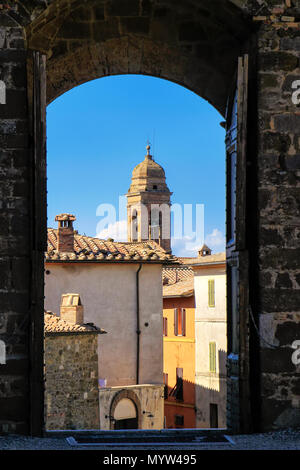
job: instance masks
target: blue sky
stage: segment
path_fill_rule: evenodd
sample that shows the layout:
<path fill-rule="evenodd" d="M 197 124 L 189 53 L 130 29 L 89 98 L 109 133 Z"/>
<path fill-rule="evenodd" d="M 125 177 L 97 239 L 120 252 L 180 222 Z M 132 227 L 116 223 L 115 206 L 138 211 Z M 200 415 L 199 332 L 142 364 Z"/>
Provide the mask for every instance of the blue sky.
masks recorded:
<path fill-rule="evenodd" d="M 153 157 L 165 170 L 168 185 L 173 194 L 172 203 L 193 205 L 193 227 L 195 231 L 195 204 L 204 204 L 204 226 L 205 240 L 216 252 L 224 249 L 225 218 L 225 163 L 224 130 L 219 123 L 224 119 L 211 105 L 190 91 L 174 83 L 153 77 L 134 75 L 123 75 L 103 78 L 89 82 L 73 89 L 55 100 L 47 109 L 48 163 L 48 226 L 56 227 L 55 215 L 65 211 L 76 215 L 75 227 L 80 233 L 92 236 L 111 236 L 116 239 L 115 225 L 99 233 L 99 224 L 103 219 L 96 215 L 97 207 L 104 203 L 113 205 L 118 210 L 119 196 L 125 195 L 129 187 L 133 168 L 144 159 L 146 143 L 150 139 Z M 173 253 L 187 257 L 196 255 L 197 242 L 190 240 L 183 235 L 182 239 L 173 241 Z M 124 228 L 127 224 L 121 220 L 117 222 L 119 237 L 125 239 Z"/>

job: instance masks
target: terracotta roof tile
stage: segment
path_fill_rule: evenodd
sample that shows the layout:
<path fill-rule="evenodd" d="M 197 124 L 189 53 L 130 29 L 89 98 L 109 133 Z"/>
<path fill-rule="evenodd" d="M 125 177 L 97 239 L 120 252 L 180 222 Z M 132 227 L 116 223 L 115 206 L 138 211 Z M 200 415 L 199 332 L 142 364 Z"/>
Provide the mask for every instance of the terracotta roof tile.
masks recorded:
<path fill-rule="evenodd" d="M 169 284 L 167 285 L 173 284 L 180 281 L 189 279 L 193 278 L 194 274 L 193 273 L 193 269 L 187 266 L 177 265 L 178 266 L 170 267 L 164 267 L 162 271 L 162 277 L 164 286 L 165 285 Z"/>
<path fill-rule="evenodd" d="M 165 267 L 162 272 L 163 286 L 163 297 L 186 296 L 193 295 L 194 289 L 194 273 L 192 267 L 182 266 Z"/>
<path fill-rule="evenodd" d="M 192 276 L 191 278 L 174 283 L 170 285 L 164 285 L 163 288 L 163 296 L 164 298 L 169 297 L 188 297 L 193 295 L 194 291 L 194 280 Z"/>
<path fill-rule="evenodd" d="M 75 234 L 74 237 L 74 252 L 67 253 L 63 252 L 57 252 L 57 229 L 48 228 L 48 246 L 45 254 L 46 262 L 61 261 L 113 261 L 117 262 L 124 261 L 158 262 L 159 261 L 168 263 L 177 261 L 176 257 L 168 253 L 154 241 L 140 242 L 116 242 Z"/>
<path fill-rule="evenodd" d="M 188 257 L 178 257 L 178 261 L 183 265 L 204 265 L 212 263 L 225 262 L 226 260 L 226 254 L 225 252 L 221 252 L 215 254 L 204 256 L 190 258 Z"/>
<path fill-rule="evenodd" d="M 107 332 L 91 323 L 83 324 L 73 324 L 61 319 L 57 315 L 50 311 L 46 311 L 44 315 L 44 333 L 67 332 L 96 332 L 99 334 L 103 334 Z"/>

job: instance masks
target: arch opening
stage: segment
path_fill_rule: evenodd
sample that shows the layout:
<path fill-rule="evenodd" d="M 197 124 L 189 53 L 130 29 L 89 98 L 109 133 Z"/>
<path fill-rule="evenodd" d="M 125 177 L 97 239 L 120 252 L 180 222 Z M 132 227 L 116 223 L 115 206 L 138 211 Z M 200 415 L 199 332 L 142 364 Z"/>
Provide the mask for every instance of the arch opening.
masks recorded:
<path fill-rule="evenodd" d="M 90 0 L 83 6 L 73 0 L 65 6 L 56 0 L 27 28 L 28 43 L 30 48 L 39 50 L 47 55 L 47 100 L 50 102 L 73 87 L 94 79 L 112 75 L 129 74 L 149 75 L 169 80 L 184 86 L 208 101 L 224 116 L 227 99 L 235 71 L 237 58 L 241 51 L 241 47 L 249 37 L 250 24 L 240 9 L 227 0 L 220 5 L 219 1 L 213 0 L 200 7 L 193 3 L 166 1 L 149 2 L 145 5 L 132 7 L 121 6 L 119 2 L 106 2 L 99 7 L 94 0 Z"/>
<path fill-rule="evenodd" d="M 217 9 L 215 1 L 203 9 L 198 9 L 194 4 L 182 12 L 179 6 L 167 9 L 163 14 L 157 16 L 151 7 L 151 13 L 140 13 L 126 16 L 118 10 L 104 8 L 103 17 L 96 12 L 95 3 L 91 0 L 87 6 L 87 19 L 83 20 L 78 14 L 80 10 L 78 6 L 72 11 L 72 2 L 67 9 L 58 10 L 58 2 L 53 2 L 43 15 L 32 25 L 28 27 L 28 43 L 32 50 L 38 49 L 47 55 L 47 100 L 50 104 L 54 99 L 76 86 L 94 79 L 114 75 L 135 74 L 148 75 L 168 80 L 181 85 L 207 100 L 224 116 L 227 100 L 231 90 L 236 68 L 237 57 L 249 35 L 249 28 L 239 10 L 226 1 L 226 8 Z M 154 18 L 167 18 L 169 35 L 165 36 L 162 32 L 165 28 L 164 20 Z M 140 18 L 144 21 L 128 21 L 128 18 Z M 235 30 L 230 26 L 235 17 Z M 156 2 L 155 7 L 159 6 L 160 2 Z"/>

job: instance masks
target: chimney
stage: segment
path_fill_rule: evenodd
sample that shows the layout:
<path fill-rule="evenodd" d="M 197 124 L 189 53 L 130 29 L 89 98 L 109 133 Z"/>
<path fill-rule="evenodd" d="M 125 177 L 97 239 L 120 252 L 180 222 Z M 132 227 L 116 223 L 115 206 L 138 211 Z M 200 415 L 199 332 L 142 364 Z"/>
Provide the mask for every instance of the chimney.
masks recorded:
<path fill-rule="evenodd" d="M 69 214 L 60 214 L 55 217 L 55 220 L 58 221 L 58 226 L 57 249 L 58 252 L 74 252 L 74 232 L 73 223 L 76 219 L 75 215 Z"/>
<path fill-rule="evenodd" d="M 64 320 L 69 323 L 76 324 L 84 324 L 83 313 L 83 306 L 81 303 L 80 294 L 68 294 L 63 294 L 61 298 L 60 317 L 63 321 Z"/>

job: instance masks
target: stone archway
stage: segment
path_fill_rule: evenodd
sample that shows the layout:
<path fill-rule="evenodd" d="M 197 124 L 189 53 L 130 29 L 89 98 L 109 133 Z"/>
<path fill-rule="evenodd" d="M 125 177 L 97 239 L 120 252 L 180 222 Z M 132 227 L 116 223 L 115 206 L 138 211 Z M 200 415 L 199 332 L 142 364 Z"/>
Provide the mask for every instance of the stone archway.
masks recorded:
<path fill-rule="evenodd" d="M 249 36 L 250 24 L 240 10 L 228 1 L 211 0 L 207 2 L 188 2 L 132 0 L 126 2 L 117 0 L 104 2 L 88 0 L 83 5 L 75 0 L 53 0 L 48 8 L 34 21 L 27 27 L 27 37 L 29 48 L 43 52 L 47 55 L 47 96 L 49 102 L 73 87 L 93 79 L 115 74 L 144 74 L 167 79 L 175 82 L 191 90 L 208 101 L 224 115 L 229 88 L 235 72 L 237 57 Z"/>
<path fill-rule="evenodd" d="M 111 402 L 110 409 L 110 429 L 117 429 L 116 424 L 117 419 L 115 418 L 118 405 L 124 400 L 129 400 L 133 403 L 136 410 L 136 416 L 137 428 L 141 430 L 142 422 L 142 413 L 140 401 L 136 394 L 131 390 L 125 389 L 118 392 L 113 398 Z"/>
<path fill-rule="evenodd" d="M 46 195 L 33 188 L 32 177 L 36 170 L 36 162 L 32 156 L 33 133 L 31 123 L 32 115 L 26 104 L 31 103 L 31 91 L 26 85 L 29 49 L 47 54 L 48 68 L 48 102 L 80 83 L 107 75 L 126 73 L 139 73 L 157 76 L 179 83 L 208 100 L 223 115 L 238 56 L 243 52 L 248 39 L 253 42 L 253 51 L 257 59 L 252 87 L 252 105 L 257 109 L 252 117 L 256 130 L 250 133 L 252 143 L 247 161 L 249 189 L 247 215 L 250 223 L 247 235 L 250 253 L 251 305 L 255 322 L 249 323 L 250 337 L 249 346 L 253 351 L 252 383 L 255 393 L 257 430 L 288 426 L 290 422 L 299 421 L 299 381 L 297 365 L 291 361 L 291 345 L 299 334 L 300 279 L 298 270 L 299 248 L 299 180 L 300 156 L 298 103 L 292 100 L 293 86 L 300 76 L 298 39 L 300 11 L 299 2 L 241 0 L 72 0 L 8 0 L 2 5 L 0 19 L 0 53 L 3 67 L 1 79 L 6 82 L 7 104 L 0 106 L 1 168 L 2 190 L 0 234 L 2 285 L 0 304 L 0 334 L 6 345 L 7 363 L 1 366 L 0 431 L 40 435 L 43 428 L 42 338 L 43 284 L 43 256 L 45 240 L 35 240 L 46 228 L 40 222 L 43 217 L 37 200 Z"/>
<path fill-rule="evenodd" d="M 185 87 L 208 101 L 224 116 L 227 102 L 235 79 L 238 55 L 249 48 L 250 24 L 240 10 L 230 2 L 214 0 L 203 2 L 200 7 L 198 2 L 153 1 L 131 0 L 127 2 L 116 0 L 98 2 L 91 0 L 85 2 L 84 7 L 74 0 L 53 0 L 48 8 L 34 21 L 27 28 L 28 47 L 32 50 L 38 50 L 47 57 L 47 103 L 76 86 L 94 79 L 117 74 L 143 74 L 170 80 Z"/>

